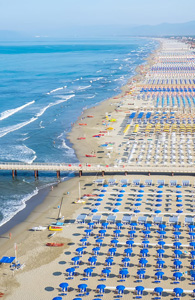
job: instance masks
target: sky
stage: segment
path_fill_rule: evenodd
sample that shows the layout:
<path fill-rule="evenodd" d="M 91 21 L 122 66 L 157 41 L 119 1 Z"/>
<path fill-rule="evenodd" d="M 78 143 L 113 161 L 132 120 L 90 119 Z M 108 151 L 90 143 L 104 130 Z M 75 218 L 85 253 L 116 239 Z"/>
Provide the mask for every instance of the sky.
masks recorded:
<path fill-rule="evenodd" d="M 111 27 L 124 27 L 149 24 L 153 25 L 166 22 L 175 23 L 181 23 L 195 20 L 195 0 L 107 0 L 34 0 L 30 1 L 26 0 L 0 0 L 0 30 L 9 30 L 29 32 L 36 35 L 43 34 L 48 35 L 58 33 L 79 33 L 84 27 L 89 31 L 95 28 L 104 31 Z"/>

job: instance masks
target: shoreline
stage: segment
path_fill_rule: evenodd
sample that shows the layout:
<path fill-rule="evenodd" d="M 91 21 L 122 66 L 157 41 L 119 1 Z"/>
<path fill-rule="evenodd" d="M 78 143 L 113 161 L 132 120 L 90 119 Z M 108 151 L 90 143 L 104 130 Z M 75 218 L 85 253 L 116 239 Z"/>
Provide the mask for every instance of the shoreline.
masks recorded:
<path fill-rule="evenodd" d="M 34 250 L 30 247 L 32 240 L 34 240 L 36 236 L 42 244 L 48 242 L 48 231 L 38 232 L 29 232 L 29 229 L 35 226 L 48 226 L 51 222 L 57 220 L 57 209 L 63 196 L 67 191 L 71 190 L 71 198 L 66 199 L 66 210 L 62 211 L 66 219 L 75 218 L 82 206 L 81 204 L 73 204 L 72 201 L 78 199 L 78 182 L 81 180 L 77 177 L 73 177 L 61 182 L 54 187 L 52 192 L 49 187 L 44 189 L 27 201 L 24 209 L 16 214 L 12 219 L 0 227 L 0 255 L 13 255 L 13 247 L 14 243 L 19 244 L 18 248 L 25 248 L 25 250 L 20 249 L 22 255 L 20 255 L 22 263 L 24 261 L 29 267 L 23 271 L 35 268 L 29 263 L 30 256 L 32 259 L 33 251 L 38 248 L 36 254 L 39 262 L 37 263 L 36 268 L 41 267 L 45 262 L 38 258 L 41 257 L 44 250 L 43 245 L 35 245 Z M 104 100 L 98 104 L 90 108 L 85 110 L 75 123 L 67 137 L 71 144 L 79 161 L 84 162 L 90 162 L 90 160 L 85 158 L 84 155 L 85 151 L 93 151 L 93 149 L 98 147 L 98 145 L 93 139 L 89 139 L 89 141 L 86 145 L 78 143 L 78 124 L 83 118 L 87 118 L 87 115 L 93 114 L 95 109 L 96 119 L 87 119 L 89 125 L 93 130 L 100 118 L 104 117 L 105 110 L 111 114 L 116 108 L 118 103 L 129 89 L 133 86 L 134 82 L 141 81 L 144 76 L 139 65 L 135 70 L 135 74 L 131 76 L 125 85 L 121 87 L 121 93 L 108 99 Z M 143 66 L 145 69 L 149 68 L 152 58 L 159 49 L 160 47 L 151 52 Z M 90 176 L 90 181 L 87 176 L 82 179 L 83 183 L 91 182 L 92 178 Z M 60 239 L 64 239 L 65 247 L 68 248 L 68 237 L 65 238 L 61 236 Z M 53 261 L 61 254 L 60 250 L 49 262 Z M 10 240 L 7 238 L 10 231 L 12 232 L 12 239 Z M 91 184 L 89 187 L 84 187 L 91 193 Z M 10 290 L 9 294 L 13 292 L 13 288 L 9 285 Z M 79 134 L 83 134 L 82 128 L 79 128 Z M 0 286 L 0 293 L 2 289 L 3 282 Z M 12 279 L 8 276 L 6 282 Z M 102 162 L 107 158 L 101 158 Z M 55 241 L 57 237 L 55 237 L 52 241 Z M 114 163 L 114 157 L 111 162 Z M 27 240 L 30 243 L 27 245 Z M 5 284 L 8 288 L 8 283 Z"/>
<path fill-rule="evenodd" d="M 133 81 L 137 78 L 141 81 L 143 75 L 141 75 L 140 65 L 138 65 L 133 72 L 136 73 L 128 79 L 126 84 L 121 86 L 121 93 L 117 94 L 114 96 L 107 99 L 103 100 L 94 106 L 91 107 L 84 110 L 75 123 L 71 130 L 67 135 L 67 139 L 71 144 L 71 148 L 73 149 L 78 160 L 82 162 L 83 156 L 83 149 L 81 150 L 78 143 L 77 139 L 75 137 L 75 132 L 74 134 L 75 126 L 80 122 L 83 117 L 85 117 L 99 107 L 101 111 L 106 104 L 114 103 L 118 103 L 118 98 L 123 97 L 126 91 L 129 90 L 129 85 L 131 85 Z M 8 221 L 0 227 L 0 246 L 1 242 L 2 235 L 9 234 L 10 230 L 14 229 L 14 227 L 25 221 L 28 218 L 35 208 L 45 201 L 46 198 L 49 193 L 50 187 L 46 187 L 39 190 L 37 194 L 33 196 L 27 201 L 24 203 L 26 204 L 25 208 L 18 212 Z M 156 51 L 159 51 L 160 46 L 159 44 L 158 48 L 152 51 L 147 58 L 143 59 L 146 61 L 142 64 L 147 68 L 150 61 L 154 55 Z M 57 183 L 52 184 L 54 185 L 62 184 L 61 182 Z"/>

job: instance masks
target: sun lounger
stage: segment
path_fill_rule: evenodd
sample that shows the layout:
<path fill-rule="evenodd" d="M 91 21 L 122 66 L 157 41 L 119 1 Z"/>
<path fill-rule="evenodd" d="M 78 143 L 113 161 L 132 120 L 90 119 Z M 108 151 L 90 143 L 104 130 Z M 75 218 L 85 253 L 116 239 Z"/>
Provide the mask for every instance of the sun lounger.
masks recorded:
<path fill-rule="evenodd" d="M 109 215 L 107 218 L 107 222 L 112 223 L 112 224 L 115 223 L 116 219 L 116 216 L 114 215 Z"/>
<path fill-rule="evenodd" d="M 101 219 L 101 215 L 94 215 L 92 218 L 92 222 L 99 224 Z"/>
<path fill-rule="evenodd" d="M 178 216 L 170 216 L 169 218 L 169 222 L 170 224 L 174 224 L 178 223 Z"/>
<path fill-rule="evenodd" d="M 122 221 L 122 223 L 126 224 L 130 224 L 132 217 L 131 215 L 125 215 L 127 216 L 123 216 Z"/>
<path fill-rule="evenodd" d="M 85 220 L 87 216 L 86 214 L 82 214 L 78 215 L 78 217 L 76 219 L 77 223 L 85 223 Z"/>

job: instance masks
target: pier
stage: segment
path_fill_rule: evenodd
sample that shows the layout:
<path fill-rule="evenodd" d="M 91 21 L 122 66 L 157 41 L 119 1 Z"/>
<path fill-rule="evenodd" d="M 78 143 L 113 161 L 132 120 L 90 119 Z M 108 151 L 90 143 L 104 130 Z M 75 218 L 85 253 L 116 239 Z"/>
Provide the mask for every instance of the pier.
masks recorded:
<path fill-rule="evenodd" d="M 12 171 L 12 177 L 15 178 L 19 171 L 26 171 L 33 172 L 35 178 L 39 177 L 39 172 L 43 171 L 46 172 L 55 172 L 58 179 L 61 172 L 73 172 L 78 173 L 80 177 L 85 173 L 88 175 L 96 173 L 101 173 L 102 177 L 103 176 L 110 173 L 115 174 L 120 174 L 122 173 L 126 175 L 136 173 L 134 174 L 144 173 L 149 175 L 157 173 L 162 174 L 169 174 L 173 176 L 176 174 L 191 174 L 191 175 L 195 174 L 195 166 L 168 166 L 170 165 L 164 166 L 145 166 L 125 164 L 115 165 L 90 164 L 84 164 L 76 163 L 72 164 L 62 163 L 35 163 L 31 164 L 16 162 L 0 162 L 0 170 Z"/>

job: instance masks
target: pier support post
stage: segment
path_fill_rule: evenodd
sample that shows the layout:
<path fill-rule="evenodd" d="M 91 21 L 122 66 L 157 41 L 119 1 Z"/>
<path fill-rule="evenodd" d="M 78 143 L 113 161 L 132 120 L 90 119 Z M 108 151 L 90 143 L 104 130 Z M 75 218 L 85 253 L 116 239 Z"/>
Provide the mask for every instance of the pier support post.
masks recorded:
<path fill-rule="evenodd" d="M 171 175 L 174 176 L 174 172 L 173 171 Z"/>
<path fill-rule="evenodd" d="M 12 171 L 12 176 L 13 180 L 15 176 L 15 173 L 13 169 Z"/>
<path fill-rule="evenodd" d="M 83 176 L 82 175 L 82 170 L 79 170 L 79 177 Z"/>
<path fill-rule="evenodd" d="M 128 174 L 127 170 L 126 172 L 125 170 L 125 176 L 129 175 Z"/>
<path fill-rule="evenodd" d="M 60 171 L 57 171 L 57 178 L 60 178 Z"/>
<path fill-rule="evenodd" d="M 34 177 L 37 178 L 38 178 L 38 170 L 35 170 L 34 173 Z"/>
<path fill-rule="evenodd" d="M 17 176 L 17 170 L 15 170 L 14 174 L 15 172 L 15 176 Z"/>
<path fill-rule="evenodd" d="M 148 172 L 148 176 L 150 176 L 150 172 Z"/>
<path fill-rule="evenodd" d="M 102 177 L 104 177 L 105 173 L 105 171 L 102 171 Z"/>

